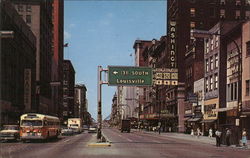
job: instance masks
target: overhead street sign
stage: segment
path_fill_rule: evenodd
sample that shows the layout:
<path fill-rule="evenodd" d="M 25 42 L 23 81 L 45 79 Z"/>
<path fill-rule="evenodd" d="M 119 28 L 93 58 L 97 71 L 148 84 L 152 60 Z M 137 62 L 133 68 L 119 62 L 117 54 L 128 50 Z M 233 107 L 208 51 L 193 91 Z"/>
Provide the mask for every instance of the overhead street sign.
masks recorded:
<path fill-rule="evenodd" d="M 117 86 L 121 85 L 128 86 L 152 86 L 152 68 L 148 67 L 141 67 L 123 66 L 108 66 L 108 84 L 110 85 Z"/>

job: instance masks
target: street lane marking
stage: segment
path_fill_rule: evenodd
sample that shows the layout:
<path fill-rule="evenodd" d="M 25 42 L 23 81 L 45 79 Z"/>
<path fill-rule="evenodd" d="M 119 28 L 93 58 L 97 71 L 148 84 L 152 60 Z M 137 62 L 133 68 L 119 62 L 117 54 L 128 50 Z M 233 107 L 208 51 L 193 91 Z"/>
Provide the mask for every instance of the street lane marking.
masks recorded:
<path fill-rule="evenodd" d="M 130 142 L 132 142 L 132 140 L 128 138 L 126 139 Z"/>
<path fill-rule="evenodd" d="M 62 142 L 66 142 L 71 141 L 69 139 Z"/>

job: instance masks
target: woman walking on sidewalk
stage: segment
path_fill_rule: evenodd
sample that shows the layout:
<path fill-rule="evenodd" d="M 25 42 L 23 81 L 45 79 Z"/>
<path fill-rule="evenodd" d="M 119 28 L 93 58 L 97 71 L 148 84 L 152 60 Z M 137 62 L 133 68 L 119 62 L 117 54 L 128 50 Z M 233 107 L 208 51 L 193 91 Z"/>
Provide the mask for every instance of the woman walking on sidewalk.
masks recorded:
<path fill-rule="evenodd" d="M 213 131 L 211 127 L 209 130 L 209 138 L 212 138 L 213 134 Z"/>
<path fill-rule="evenodd" d="M 245 128 L 244 127 L 242 134 L 242 141 L 243 147 L 247 147 L 247 133 Z"/>

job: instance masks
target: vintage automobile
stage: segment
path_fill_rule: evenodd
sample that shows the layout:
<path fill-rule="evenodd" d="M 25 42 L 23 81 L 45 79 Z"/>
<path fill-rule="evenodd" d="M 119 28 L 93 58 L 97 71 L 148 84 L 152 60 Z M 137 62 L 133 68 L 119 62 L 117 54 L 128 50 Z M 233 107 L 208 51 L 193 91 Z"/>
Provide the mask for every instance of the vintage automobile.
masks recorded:
<path fill-rule="evenodd" d="M 19 140 L 20 136 L 19 125 L 3 125 L 3 127 L 1 131 L 0 132 L 0 140 Z"/>
<path fill-rule="evenodd" d="M 65 127 L 61 129 L 61 135 L 68 136 L 75 134 L 74 133 L 73 129 L 71 128 Z"/>
<path fill-rule="evenodd" d="M 90 126 L 88 130 L 88 133 L 96 133 L 97 131 L 97 127 L 95 126 Z"/>

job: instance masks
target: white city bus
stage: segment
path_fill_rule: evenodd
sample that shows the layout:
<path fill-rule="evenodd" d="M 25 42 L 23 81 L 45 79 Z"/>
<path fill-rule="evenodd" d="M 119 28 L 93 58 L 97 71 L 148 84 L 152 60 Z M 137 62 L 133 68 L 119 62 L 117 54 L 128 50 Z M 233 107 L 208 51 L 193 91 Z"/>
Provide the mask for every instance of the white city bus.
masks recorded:
<path fill-rule="evenodd" d="M 20 118 L 20 138 L 22 141 L 38 139 L 46 140 L 50 138 L 57 138 L 60 133 L 60 121 L 58 117 L 51 116 L 42 114 L 30 113 L 26 114 L 23 114 Z"/>

